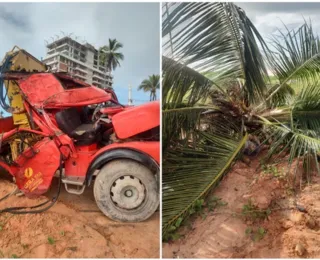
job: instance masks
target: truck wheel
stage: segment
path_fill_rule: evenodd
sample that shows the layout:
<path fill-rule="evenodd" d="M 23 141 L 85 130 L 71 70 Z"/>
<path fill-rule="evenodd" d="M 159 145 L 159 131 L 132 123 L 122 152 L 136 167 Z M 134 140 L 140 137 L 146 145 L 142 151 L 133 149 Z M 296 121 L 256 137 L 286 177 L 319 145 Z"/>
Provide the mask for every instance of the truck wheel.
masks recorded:
<path fill-rule="evenodd" d="M 148 219 L 157 209 L 159 205 L 159 191 L 156 176 L 148 168 L 141 164 L 131 160 L 125 159 L 116 160 L 106 164 L 100 171 L 95 179 L 94 188 L 94 196 L 98 207 L 104 214 L 114 220 L 125 222 L 139 222 Z"/>

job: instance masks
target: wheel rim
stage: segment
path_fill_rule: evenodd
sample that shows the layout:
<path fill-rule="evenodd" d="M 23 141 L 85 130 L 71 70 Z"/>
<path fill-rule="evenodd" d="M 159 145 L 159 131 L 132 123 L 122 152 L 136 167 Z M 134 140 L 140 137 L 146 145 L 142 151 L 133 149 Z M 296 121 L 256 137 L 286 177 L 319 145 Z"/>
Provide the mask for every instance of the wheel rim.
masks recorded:
<path fill-rule="evenodd" d="M 113 201 L 116 206 L 125 209 L 133 209 L 139 207 L 143 202 L 145 198 L 145 187 L 141 181 L 141 180 L 132 176 L 123 176 L 114 181 L 110 191 L 112 201 Z"/>

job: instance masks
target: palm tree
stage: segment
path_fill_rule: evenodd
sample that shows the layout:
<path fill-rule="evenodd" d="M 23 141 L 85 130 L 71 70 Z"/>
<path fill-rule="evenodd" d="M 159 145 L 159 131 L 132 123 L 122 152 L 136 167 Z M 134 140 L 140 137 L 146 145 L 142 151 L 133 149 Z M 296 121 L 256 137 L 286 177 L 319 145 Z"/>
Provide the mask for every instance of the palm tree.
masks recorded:
<path fill-rule="evenodd" d="M 170 232 L 178 228 L 185 217 L 194 211 L 198 204 L 219 181 L 241 154 L 245 152 L 249 140 L 256 139 L 262 144 L 268 145 L 268 152 L 265 160 L 272 159 L 277 161 L 284 152 L 288 154 L 288 164 L 297 167 L 303 165 L 307 180 L 310 181 L 312 165 L 316 164 L 318 170 L 317 154 L 320 150 L 320 87 L 318 83 L 320 64 L 320 42 L 318 36 L 314 35 L 311 24 L 306 23 L 294 30 L 279 31 L 279 36 L 273 38 L 270 44 L 266 43 L 242 9 L 231 3 L 212 2 L 208 3 L 171 3 L 168 11 L 163 17 L 163 82 L 162 86 L 163 100 L 163 229 L 164 238 L 170 237 Z M 276 82 L 268 76 L 267 69 L 273 72 L 276 78 Z M 296 94 L 291 83 L 296 83 L 301 90 Z"/>
<path fill-rule="evenodd" d="M 120 52 L 119 51 L 122 47 L 123 49 L 123 44 L 119 42 L 115 39 L 109 39 L 109 44 L 104 46 L 99 49 L 99 55 L 100 63 L 106 66 L 107 69 L 111 72 L 115 70 L 119 65 L 120 68 L 120 61 L 124 61 L 124 55 Z"/>
<path fill-rule="evenodd" d="M 142 81 L 143 82 L 139 85 L 138 90 L 142 90 L 145 92 L 150 92 L 150 101 L 153 101 L 157 99 L 156 91 L 160 88 L 160 76 L 158 75 L 154 75 L 149 76 L 149 78 Z"/>

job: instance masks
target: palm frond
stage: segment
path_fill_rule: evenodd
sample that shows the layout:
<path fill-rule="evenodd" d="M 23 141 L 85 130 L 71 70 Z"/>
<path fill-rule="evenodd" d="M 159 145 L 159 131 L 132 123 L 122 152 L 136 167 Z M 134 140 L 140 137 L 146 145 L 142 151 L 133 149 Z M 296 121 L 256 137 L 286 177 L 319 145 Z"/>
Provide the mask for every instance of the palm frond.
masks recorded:
<path fill-rule="evenodd" d="M 163 76 L 162 85 L 162 93 L 164 109 L 169 103 L 171 107 L 180 106 L 181 103 L 185 103 L 190 106 L 196 103 L 200 100 L 208 96 L 211 88 L 215 85 L 212 81 L 208 79 L 203 75 L 192 69 L 172 59 L 163 56 L 162 63 Z"/>
<path fill-rule="evenodd" d="M 138 86 L 138 90 L 142 90 L 145 92 L 150 92 L 150 101 L 155 100 L 156 100 L 156 92 L 160 85 L 160 76 L 158 75 L 152 74 L 154 75 L 149 76 L 148 79 L 143 80 L 141 84 Z"/>
<path fill-rule="evenodd" d="M 292 110 L 292 117 L 296 124 L 299 129 L 304 130 L 311 130 L 317 132 L 320 138 L 320 85 L 316 82 L 317 83 L 310 84 L 302 90 L 300 94 L 296 98 Z"/>
<path fill-rule="evenodd" d="M 267 100 L 271 99 L 275 94 L 291 80 L 297 80 L 303 83 L 312 81 L 313 80 L 318 80 L 320 69 L 320 44 L 319 37 L 314 34 L 311 24 L 304 23 L 298 30 L 291 30 L 287 29 L 287 33 L 285 34 L 281 32 L 281 36 L 274 39 L 272 44 L 276 51 L 270 55 L 268 59 L 271 67 L 280 82 L 279 86 L 268 96 Z"/>
<path fill-rule="evenodd" d="M 209 109 L 215 109 L 215 107 L 201 106 L 189 106 L 182 104 L 178 107 L 174 106 L 170 107 L 167 105 L 165 109 L 162 110 L 162 137 L 163 151 L 165 152 L 168 146 L 174 147 L 173 143 L 178 143 L 182 140 L 186 139 L 186 135 L 187 136 L 195 130 L 200 128 L 200 120 L 201 114 Z"/>
<path fill-rule="evenodd" d="M 284 84 L 282 88 L 273 95 L 270 100 L 267 101 L 267 107 L 270 108 L 282 107 L 283 106 L 292 104 L 293 100 L 294 100 L 295 92 L 293 88 L 289 85 L 288 84 Z M 279 84 L 277 84 L 268 89 L 268 95 L 269 95 L 275 91 L 279 86 Z"/>
<path fill-rule="evenodd" d="M 272 108 L 259 115 L 262 117 L 273 123 L 279 122 L 284 125 L 291 128 L 295 127 L 301 131 L 306 130 L 310 130 L 316 133 L 320 134 L 320 87 L 317 81 L 312 83 L 307 84 L 298 95 L 293 95 L 292 91 L 289 86 L 285 86 L 276 93 L 272 98 L 273 99 L 279 98 L 279 100 L 274 102 L 270 108 Z M 275 85 L 274 87 L 270 89 L 270 92 L 279 86 Z M 287 95 L 287 98 L 284 97 Z M 282 93 L 287 92 L 289 93 Z"/>
<path fill-rule="evenodd" d="M 119 42 L 115 39 L 109 39 L 109 45 L 106 45 L 99 48 L 99 55 L 100 63 L 107 67 L 110 70 L 114 70 L 119 66 L 120 68 L 120 61 L 124 61 L 124 56 L 120 51 L 119 53 L 119 49 L 123 47 L 123 44 Z"/>
<path fill-rule="evenodd" d="M 302 162 L 305 167 L 306 175 L 308 182 L 311 178 L 311 172 L 315 167 L 320 174 L 318 164 L 317 155 L 320 150 L 320 136 L 315 131 L 303 129 L 304 130 L 299 129 L 294 126 L 292 128 L 280 122 L 272 122 L 263 118 L 264 124 L 264 131 L 271 133 L 267 138 L 270 144 L 269 150 L 267 155 L 267 159 L 273 158 L 275 161 L 283 152 L 287 151 L 289 155 L 288 160 L 289 168 L 290 170 L 295 158 L 297 161 L 295 169 L 296 172 L 299 166 L 299 162 Z M 314 158 L 314 168 L 310 163 L 310 158 Z"/>
<path fill-rule="evenodd" d="M 194 69 L 202 74 L 211 75 L 213 81 L 222 80 L 231 77 L 245 80 L 244 91 L 249 101 L 252 102 L 257 98 L 261 98 L 266 91 L 266 87 L 263 79 L 267 76 L 265 65 L 257 43 L 256 38 L 262 45 L 266 45 L 258 32 L 242 10 L 238 7 L 230 3 L 209 2 L 207 3 L 178 3 L 172 4 L 170 10 L 164 14 L 163 19 L 164 55 L 173 59 L 184 65 Z"/>
<path fill-rule="evenodd" d="M 164 158 L 163 171 L 163 211 L 162 215 L 163 225 L 163 234 L 166 234 L 179 218 L 182 219 L 187 215 L 189 210 L 193 207 L 197 200 L 204 197 L 208 192 L 212 188 L 217 184 L 223 175 L 230 166 L 246 141 L 247 137 L 226 137 L 217 133 L 207 133 L 196 131 L 193 136 L 192 140 L 186 144 L 177 145 L 174 149 L 167 150 Z"/>

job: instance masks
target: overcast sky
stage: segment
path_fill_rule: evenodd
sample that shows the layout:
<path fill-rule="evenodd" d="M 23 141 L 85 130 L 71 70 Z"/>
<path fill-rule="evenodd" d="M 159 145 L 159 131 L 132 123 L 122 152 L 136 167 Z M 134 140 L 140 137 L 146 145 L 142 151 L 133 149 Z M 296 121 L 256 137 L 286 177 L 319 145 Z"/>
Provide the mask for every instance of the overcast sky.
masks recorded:
<path fill-rule="evenodd" d="M 46 51 L 44 40 L 52 41 L 51 37 L 62 36 L 61 31 L 68 33 L 72 33 L 79 37 L 79 41 L 84 40 L 98 47 L 108 43 L 108 38 L 115 38 L 125 46 L 122 50 L 125 57 L 121 67 L 116 69 L 114 73 L 114 88 L 121 102 L 127 104 L 128 96 L 128 85 L 131 84 L 133 88 L 133 99 L 140 100 L 149 100 L 149 95 L 137 90 L 141 81 L 150 75 L 160 73 L 160 37 L 159 32 L 160 28 L 159 7 L 159 3 L 0 3 L 0 61 L 4 57 L 5 53 L 10 50 L 15 44 L 26 50 L 38 58 L 45 57 Z"/>
<path fill-rule="evenodd" d="M 247 3 L 235 2 L 235 4 L 241 7 L 245 11 L 247 15 L 257 28 L 261 34 L 265 37 L 270 37 L 270 35 L 276 33 L 277 28 L 284 29 L 283 23 L 290 29 L 296 28 L 300 26 L 304 23 L 304 19 L 308 21 L 311 19 L 314 30 L 319 34 L 320 32 L 320 21 L 319 17 L 320 9 L 320 3 L 302 2 L 298 3 L 292 2 L 274 2 L 265 3 L 261 2 L 255 3 Z"/>

